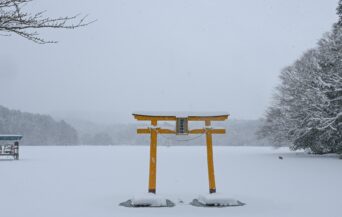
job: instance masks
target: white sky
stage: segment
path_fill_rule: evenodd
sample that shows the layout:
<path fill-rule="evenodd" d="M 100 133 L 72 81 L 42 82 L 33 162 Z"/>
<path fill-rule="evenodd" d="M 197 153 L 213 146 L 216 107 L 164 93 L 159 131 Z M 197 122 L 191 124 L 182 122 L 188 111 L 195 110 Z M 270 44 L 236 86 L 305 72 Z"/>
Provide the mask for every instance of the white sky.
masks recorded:
<path fill-rule="evenodd" d="M 324 32 L 329 31 L 332 24 L 337 18 L 335 11 L 337 0 L 174 0 L 135 0 L 113 0 L 101 1 L 79 0 L 35 0 L 32 6 L 34 10 L 47 10 L 47 14 L 54 16 L 75 14 L 81 12 L 99 20 L 86 28 L 70 31 L 44 31 L 45 38 L 61 41 L 53 45 L 38 45 L 16 36 L 10 37 L 0 37 L 0 104 L 15 109 L 32 112 L 55 114 L 63 116 L 77 116 L 89 119 L 99 118 L 110 122 L 132 120 L 130 112 L 139 110 L 152 111 L 228 111 L 235 119 L 255 119 L 261 117 L 271 98 L 272 92 L 278 81 L 278 75 L 281 69 L 295 60 L 307 49 L 313 47 Z"/>

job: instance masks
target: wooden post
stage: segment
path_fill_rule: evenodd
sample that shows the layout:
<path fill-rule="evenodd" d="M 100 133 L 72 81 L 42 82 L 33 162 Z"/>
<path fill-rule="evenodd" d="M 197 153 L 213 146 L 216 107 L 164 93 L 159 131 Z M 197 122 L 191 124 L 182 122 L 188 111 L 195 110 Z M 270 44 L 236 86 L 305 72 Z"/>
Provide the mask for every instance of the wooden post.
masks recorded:
<path fill-rule="evenodd" d="M 156 172 L 157 154 L 157 129 L 153 128 L 151 128 L 151 134 L 150 153 L 150 159 L 149 178 L 149 185 L 148 192 L 151 193 L 156 193 Z M 151 123 L 152 126 L 156 127 L 157 125 L 157 120 L 152 120 Z"/>
<path fill-rule="evenodd" d="M 214 193 L 216 192 L 216 188 L 214 170 L 213 154 L 212 139 L 212 133 L 210 129 L 206 129 L 206 135 L 207 153 L 208 170 L 209 186 L 209 193 Z M 208 128 L 212 125 L 211 124 L 210 120 L 206 120 L 205 123 L 206 128 Z"/>
<path fill-rule="evenodd" d="M 14 156 L 15 160 L 19 160 L 19 143 L 20 142 L 16 141 L 14 143 L 14 153 L 15 151 Z"/>

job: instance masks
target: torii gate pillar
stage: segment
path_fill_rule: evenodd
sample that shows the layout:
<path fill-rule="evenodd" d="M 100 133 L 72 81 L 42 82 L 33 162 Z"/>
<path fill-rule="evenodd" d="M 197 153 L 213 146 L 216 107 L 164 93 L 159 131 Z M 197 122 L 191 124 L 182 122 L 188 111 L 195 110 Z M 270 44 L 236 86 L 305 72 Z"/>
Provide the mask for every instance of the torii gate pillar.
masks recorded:
<path fill-rule="evenodd" d="M 216 193 L 216 189 L 215 178 L 214 170 L 213 151 L 212 138 L 212 134 L 211 130 L 209 130 L 211 126 L 211 122 L 207 120 L 205 122 L 206 129 L 207 128 L 206 132 L 206 136 L 207 154 L 208 171 L 209 185 L 209 192 L 212 193 Z"/>
<path fill-rule="evenodd" d="M 148 192 L 151 193 L 156 193 L 156 172 L 157 154 L 157 129 L 155 128 L 151 128 L 151 132 L 150 149 L 150 158 L 149 177 L 149 185 Z M 157 120 L 152 120 L 151 123 L 152 126 L 156 127 L 157 125 Z"/>

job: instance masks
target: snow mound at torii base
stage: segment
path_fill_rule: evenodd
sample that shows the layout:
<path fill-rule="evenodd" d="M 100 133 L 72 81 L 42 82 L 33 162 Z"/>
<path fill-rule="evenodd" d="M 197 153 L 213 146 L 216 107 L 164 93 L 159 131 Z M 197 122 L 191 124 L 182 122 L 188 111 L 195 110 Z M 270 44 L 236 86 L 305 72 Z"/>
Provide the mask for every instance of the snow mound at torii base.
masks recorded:
<path fill-rule="evenodd" d="M 204 207 L 221 207 L 238 206 L 242 206 L 246 204 L 235 199 L 229 198 L 225 196 L 218 193 L 212 193 L 210 194 L 205 195 L 201 195 L 196 199 L 194 199 L 191 203 L 191 205 L 195 206 Z"/>
<path fill-rule="evenodd" d="M 160 195 L 158 195 L 151 193 L 146 193 L 144 194 L 138 195 L 133 197 L 133 198 L 119 204 L 120 206 L 131 207 L 172 207 L 176 205 L 170 200 Z"/>

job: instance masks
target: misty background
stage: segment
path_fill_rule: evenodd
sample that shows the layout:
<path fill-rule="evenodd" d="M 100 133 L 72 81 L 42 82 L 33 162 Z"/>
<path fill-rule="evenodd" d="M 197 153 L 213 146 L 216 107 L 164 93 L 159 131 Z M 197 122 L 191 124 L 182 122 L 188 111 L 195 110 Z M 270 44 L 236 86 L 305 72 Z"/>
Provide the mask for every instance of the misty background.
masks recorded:
<path fill-rule="evenodd" d="M 253 131 L 260 123 L 266 107 L 270 104 L 273 91 L 278 82 L 278 76 L 281 69 L 291 63 L 307 49 L 313 47 L 336 19 L 335 11 L 337 0 L 303 1 L 287 0 L 273 1 L 269 0 L 221 1 L 196 0 L 180 1 L 104 1 L 100 2 L 75 0 L 47 1 L 37 0 L 27 7 L 33 11 L 47 10 L 48 16 L 56 16 L 82 13 L 98 20 L 94 24 L 75 31 L 43 31 L 43 36 L 49 39 L 58 40 L 59 44 L 45 45 L 38 45 L 16 36 L 0 38 L 0 105 L 10 109 L 39 114 L 50 115 L 57 124 L 62 120 L 76 130 L 78 143 L 88 143 L 99 140 L 114 144 L 124 143 L 135 144 L 135 121 L 130 114 L 134 111 L 226 111 L 231 114 L 232 120 L 227 121 L 228 135 L 222 139 L 233 144 L 257 144 Z M 236 137 L 242 140 L 234 142 L 234 131 L 241 133 Z"/>

